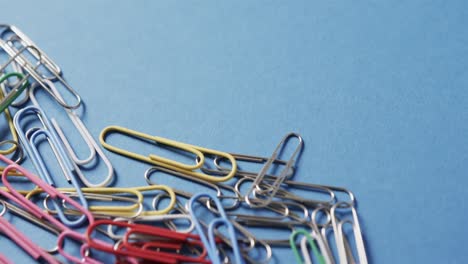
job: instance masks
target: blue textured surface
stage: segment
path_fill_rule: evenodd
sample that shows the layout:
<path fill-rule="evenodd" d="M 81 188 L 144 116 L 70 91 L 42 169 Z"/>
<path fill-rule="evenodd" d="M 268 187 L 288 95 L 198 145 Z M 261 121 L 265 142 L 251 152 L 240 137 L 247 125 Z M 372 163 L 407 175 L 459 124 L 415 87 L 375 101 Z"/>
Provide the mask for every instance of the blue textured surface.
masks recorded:
<path fill-rule="evenodd" d="M 151 1 L 78 1 L 74 3 L 62 1 L 9 1 L 2 5 L 2 22 L 15 24 L 28 35 L 63 68 L 65 77 L 81 94 L 86 104 L 85 122 L 95 138 L 106 125 L 116 124 L 182 141 L 227 151 L 263 155 L 268 155 L 285 132 L 296 131 L 303 135 L 306 145 L 296 180 L 349 187 L 355 193 L 370 260 L 375 263 L 466 263 L 468 238 L 465 226 L 467 222 L 468 106 L 468 33 L 468 5 L 466 1 L 413 1 L 409 3 L 401 1 L 355 1 L 253 2 L 233 3 L 213 1 L 194 1 L 174 3 Z M 109 154 L 118 174 L 117 186 L 144 184 L 143 173 L 147 165 Z M 26 260 L 2 236 L 0 250 L 20 263 Z M 283 249 L 276 257 L 282 263 L 288 263 L 292 255 Z"/>

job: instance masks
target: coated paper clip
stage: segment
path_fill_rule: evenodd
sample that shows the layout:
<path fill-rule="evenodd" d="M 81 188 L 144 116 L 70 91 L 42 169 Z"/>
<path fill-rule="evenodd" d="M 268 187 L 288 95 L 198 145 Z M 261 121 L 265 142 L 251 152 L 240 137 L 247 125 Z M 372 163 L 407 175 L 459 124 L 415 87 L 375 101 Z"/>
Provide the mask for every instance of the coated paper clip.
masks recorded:
<path fill-rule="evenodd" d="M 84 159 L 77 158 L 77 155 L 71 146 L 67 138 L 58 123 L 54 118 L 50 119 L 53 128 L 59 137 L 64 147 L 67 151 L 71 160 L 75 168 L 76 173 L 80 179 L 82 183 L 88 187 L 103 187 L 108 185 L 113 180 L 114 172 L 112 165 L 92 136 L 80 118 L 75 112 L 74 110 L 68 109 L 64 110 L 81 136 L 90 153 L 88 157 Z M 98 156 L 107 168 L 107 173 L 104 179 L 98 183 L 93 183 L 85 177 L 81 169 L 86 165 L 96 160 Z M 41 109 L 43 114 L 45 115 L 44 110 L 40 105 L 35 95 L 35 91 L 40 87 L 38 83 L 36 82 L 30 86 L 29 96 L 33 105 Z M 57 98 L 63 100 L 63 99 L 55 85 L 49 80 L 44 80 L 44 83 L 47 85 Z"/>
<path fill-rule="evenodd" d="M 20 247 L 26 252 L 34 259 L 37 261 L 45 261 L 52 264 L 60 264 L 57 260 L 48 253 L 46 252 L 32 241 L 26 236 L 22 233 L 13 225 L 6 220 L 3 216 L 7 209 L 5 202 L 0 200 L 3 207 L 0 213 L 0 232 L 6 236 Z M 0 260 L 4 263 L 11 263 L 13 262 L 6 261 Z"/>
<path fill-rule="evenodd" d="M 86 242 L 84 235 L 74 231 L 52 216 L 46 213 L 34 203 L 26 198 L 18 191 L 13 187 L 9 181 L 10 172 L 19 172 L 50 196 L 58 205 L 62 200 L 77 210 L 81 212 L 90 224 L 94 223 L 94 219 L 91 213 L 74 200 L 66 195 L 60 192 L 24 168 L 10 160 L 4 156 L 0 154 L 0 160 L 8 164 L 2 173 L 2 182 L 8 191 L 0 188 L 0 195 L 14 202 L 39 219 L 44 219 L 57 228 L 61 233 L 58 238 L 57 244 L 59 253 L 64 257 L 74 263 L 82 263 L 82 259 L 86 259 L 86 263 L 95 264 L 101 263 L 88 257 L 82 251 L 82 256 L 76 257 L 66 252 L 63 247 L 65 238 L 70 237 L 81 242 Z M 107 243 L 101 241 L 94 241 L 103 245 Z"/>
<path fill-rule="evenodd" d="M 290 245 L 296 258 L 297 263 L 302 264 L 312 264 L 312 262 L 310 258 L 310 255 L 308 259 L 304 257 L 304 262 L 296 245 L 296 237 L 300 235 L 303 235 L 311 248 L 313 253 L 316 257 L 319 263 L 322 264 L 326 264 L 324 257 L 318 249 L 314 241 L 314 239 L 312 235 L 311 235 L 306 231 L 302 229 L 298 230 L 296 230 L 291 234 L 290 239 Z M 307 244 L 305 243 L 301 243 L 301 250 L 303 251 L 307 251 Z M 304 253 L 303 256 L 305 255 Z"/>
<path fill-rule="evenodd" d="M 75 188 L 82 206 L 86 208 L 88 207 L 87 201 L 82 192 L 77 178 L 75 175 L 75 167 L 61 144 L 47 117 L 42 110 L 42 109 L 37 106 L 29 106 L 18 111 L 14 117 L 14 124 L 25 151 L 35 167 L 40 177 L 53 187 L 55 185 L 45 164 L 46 164 L 38 148 L 37 143 L 41 137 L 45 137 L 51 148 L 61 168 L 64 175 L 67 179 Z M 60 205 L 57 201 L 53 201 L 55 207 L 58 211 L 59 218 L 68 226 L 74 227 L 82 225 L 86 220 L 84 214 L 75 220 L 71 220 L 66 217 Z M 34 115 L 39 119 L 43 126 L 42 128 L 32 128 L 26 131 L 25 132 L 20 122 L 28 115 Z"/>
<path fill-rule="evenodd" d="M 14 263 L 7 258 L 7 257 L 2 254 L 0 254 L 0 263 L 3 264 L 12 264 Z"/>
<path fill-rule="evenodd" d="M 235 158 L 231 155 L 227 153 L 179 142 L 172 140 L 156 136 L 153 136 L 126 128 L 117 126 L 109 126 L 104 128 L 100 135 L 100 141 L 104 148 L 121 155 L 137 160 L 163 167 L 211 182 L 222 182 L 231 179 L 235 174 L 237 170 L 237 166 Z M 106 142 L 106 137 L 113 133 L 117 133 L 139 139 L 143 139 L 148 141 L 153 142 L 189 153 L 196 155 L 196 164 L 192 165 L 183 163 L 173 160 L 152 154 L 146 155 L 135 153 L 114 146 Z M 205 161 L 205 155 L 210 155 L 223 157 L 227 159 L 231 162 L 231 171 L 224 176 L 214 176 L 195 171 L 202 167 Z"/>
<path fill-rule="evenodd" d="M 186 233 L 181 233 L 161 228 L 145 225 L 135 224 L 110 220 L 98 220 L 88 226 L 86 233 L 87 243 L 89 248 L 104 252 L 110 253 L 119 256 L 144 259 L 161 263 L 174 264 L 184 262 L 209 264 L 211 262 L 205 259 L 207 253 L 205 249 L 197 257 L 187 256 L 177 253 L 169 253 L 164 250 L 158 251 L 148 250 L 152 247 L 156 247 L 159 249 L 176 249 L 180 247 L 174 244 L 198 246 L 203 248 L 203 245 L 198 235 Z M 116 245 L 104 245 L 101 243 L 96 243 L 96 241 L 92 236 L 93 232 L 100 226 L 110 226 L 108 225 L 127 229 L 120 244 Z M 135 235 L 153 238 L 149 241 L 139 241 L 135 242 Z M 157 239 L 163 239 L 159 242 Z"/>
<path fill-rule="evenodd" d="M 0 113 L 1 113 L 7 109 L 14 101 L 29 85 L 29 83 L 27 79 L 23 74 L 15 72 L 11 72 L 4 75 L 0 78 L 0 83 L 2 83 L 12 77 L 16 77 L 20 79 L 13 89 L 4 96 L 2 94 L 2 99 L 0 103 Z"/>
<path fill-rule="evenodd" d="M 208 253 L 209 258 L 212 260 L 213 264 L 221 264 L 222 262 L 217 251 L 217 245 L 215 237 L 215 233 L 217 228 L 221 226 L 225 226 L 226 227 L 231 244 L 234 258 L 235 261 L 231 263 L 243 264 L 244 262 L 240 252 L 237 239 L 236 232 L 233 225 L 228 218 L 220 201 L 216 196 L 208 193 L 198 193 L 191 197 L 188 203 L 189 211 L 192 218 L 195 223 L 196 229 Z M 208 226 L 208 234 L 206 235 L 202 225 L 200 221 L 197 217 L 195 213 L 195 206 L 201 198 L 208 198 L 208 203 L 213 201 L 216 206 L 219 217 L 217 217 L 210 222 Z"/>

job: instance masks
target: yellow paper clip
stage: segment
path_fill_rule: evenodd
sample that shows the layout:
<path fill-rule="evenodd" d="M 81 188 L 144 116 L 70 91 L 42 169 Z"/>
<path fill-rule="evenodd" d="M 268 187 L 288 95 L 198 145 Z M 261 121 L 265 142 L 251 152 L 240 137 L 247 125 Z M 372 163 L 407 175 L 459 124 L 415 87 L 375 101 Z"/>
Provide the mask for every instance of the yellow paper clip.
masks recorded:
<path fill-rule="evenodd" d="M 9 149 L 1 150 L 0 149 L 0 154 L 3 155 L 7 155 L 12 153 L 17 150 L 21 151 L 20 147 L 18 145 L 18 138 L 9 109 L 7 107 L 4 111 L 5 118 L 8 124 L 9 128 L 12 138 L 11 140 L 5 140 L 0 142 L 0 146 L 7 144 L 11 144 L 12 145 Z M 0 88 L 0 101 L 4 99 L 4 94 L 2 90 Z M 9 173 L 9 175 L 14 176 L 21 176 L 21 174 L 15 172 L 15 173 L 11 172 L 13 173 Z M 20 162 L 23 158 L 23 153 L 20 153 L 20 156 L 18 161 L 16 162 Z M 2 173 L 4 168 L 4 166 L 0 166 L 0 173 Z"/>
<path fill-rule="evenodd" d="M 119 126 L 109 126 L 104 128 L 100 135 L 100 141 L 104 148 L 121 155 L 137 160 L 163 167 L 211 182 L 222 182 L 231 179 L 235 174 L 237 170 L 237 166 L 235 158 L 231 154 L 188 144 L 156 136 L 153 136 Z M 147 156 L 128 151 L 111 145 L 105 141 L 106 137 L 112 133 L 118 133 L 135 138 L 143 139 L 190 153 L 194 154 L 197 157 L 195 165 L 186 164 L 152 154 L 147 155 Z M 203 166 L 205 159 L 205 155 L 211 155 L 226 158 L 231 162 L 231 170 L 226 176 L 215 176 L 196 171 Z"/>
<path fill-rule="evenodd" d="M 154 186 L 131 187 L 127 188 L 107 187 L 89 187 L 81 188 L 85 198 L 88 200 L 94 200 L 102 202 L 108 201 L 110 202 L 114 201 L 133 202 L 131 205 L 90 205 L 88 209 L 93 215 L 97 215 L 117 217 L 125 217 L 129 218 L 139 216 L 150 216 L 167 214 L 174 207 L 176 200 L 176 196 L 172 188 L 164 185 L 152 185 Z M 170 202 L 166 208 L 159 210 L 155 210 L 145 211 L 143 207 L 143 202 L 144 196 L 143 192 L 153 191 L 155 190 L 161 190 L 166 192 L 170 198 Z M 61 192 L 66 194 L 71 197 L 77 196 L 75 188 L 56 188 Z M 36 188 L 28 193 L 25 197 L 30 200 L 32 197 L 43 193 L 42 189 Z M 79 212 L 67 207 L 64 203 L 64 213 L 72 215 L 79 214 Z M 56 211 L 47 206 L 47 196 L 44 202 L 45 209 L 52 214 L 56 214 Z M 128 195 L 134 196 L 131 199 Z"/>

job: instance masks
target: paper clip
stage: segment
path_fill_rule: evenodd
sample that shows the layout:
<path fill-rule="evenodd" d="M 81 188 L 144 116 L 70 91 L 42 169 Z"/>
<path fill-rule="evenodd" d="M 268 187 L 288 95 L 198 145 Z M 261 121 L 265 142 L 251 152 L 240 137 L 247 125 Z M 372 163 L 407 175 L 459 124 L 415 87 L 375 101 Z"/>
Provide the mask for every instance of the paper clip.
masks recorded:
<path fill-rule="evenodd" d="M 159 248 L 173 248 L 173 243 L 186 243 L 194 245 L 202 245 L 199 236 L 191 234 L 181 233 L 176 232 L 161 228 L 144 225 L 139 225 L 130 223 L 111 221 L 113 220 L 98 220 L 89 225 L 86 234 L 89 248 L 104 252 L 111 253 L 117 256 L 123 256 L 139 258 L 146 260 L 155 261 L 159 263 L 173 263 L 175 264 L 180 262 L 211 263 L 205 260 L 206 252 L 202 252 L 200 256 L 196 257 L 186 256 L 180 254 L 161 251 L 151 251 L 144 248 L 144 241 L 139 248 L 137 244 L 130 242 L 130 239 L 134 237 L 135 234 L 143 235 L 155 238 L 161 238 L 165 240 L 170 240 L 166 243 L 160 243 Z M 114 246 L 95 243 L 95 240 L 91 236 L 94 230 L 100 225 L 110 225 L 127 229 L 121 243 L 120 248 Z"/>
<path fill-rule="evenodd" d="M 5 118 L 7 123 L 8 124 L 12 139 L 0 142 L 0 146 L 9 143 L 13 144 L 11 145 L 13 146 L 8 149 L 4 150 L 0 150 L 0 154 L 5 155 L 13 153 L 18 147 L 18 139 L 16 131 L 14 126 L 12 116 L 7 106 L 4 111 Z M 4 94 L 2 90 L 0 90 L 0 100 L 4 100 Z M 20 154 L 22 154 L 22 151 L 20 146 L 19 148 L 20 150 Z"/>
<path fill-rule="evenodd" d="M 352 259 L 354 254 L 347 249 L 345 240 L 345 236 L 343 228 L 345 224 L 351 224 L 352 226 L 353 234 L 357 252 L 359 261 L 360 264 L 366 264 L 368 263 L 363 239 L 358 217 L 355 207 L 348 203 L 344 202 L 339 202 L 330 209 L 330 213 L 333 227 L 333 231 L 335 236 L 335 240 L 338 251 L 339 258 L 341 263 L 345 264 L 350 263 L 356 263 Z M 344 219 L 339 219 L 337 216 L 337 210 L 351 210 L 351 217 L 347 217 Z"/>
<path fill-rule="evenodd" d="M 7 202 L 2 199 L 0 199 L 0 203 L 13 214 L 18 216 L 47 231 L 57 236 L 60 234 L 60 230 L 58 228 L 51 224 L 46 222 L 30 213 L 12 204 Z M 57 252 L 58 248 L 55 244 L 55 247 L 51 249 L 42 249 L 48 253 L 52 254 Z M 6 210 L 0 213 L 0 217 L 4 214 Z"/>
<path fill-rule="evenodd" d="M 0 263 L 3 264 L 13 264 L 13 262 L 7 258 L 7 257 L 2 254 L 0 254 Z"/>
<path fill-rule="evenodd" d="M 53 71 L 59 75 L 62 75 L 62 72 L 59 66 L 52 61 L 29 37 L 15 26 L 6 24 L 0 24 L 0 27 L 4 28 L 0 35 L 1 39 L 13 41 L 18 41 L 24 46 L 31 46 L 35 48 L 40 54 L 32 54 L 35 58 L 41 61 L 44 61 L 44 64 L 48 66 L 46 67 L 52 71 Z M 55 80 L 55 75 L 51 76 L 41 76 L 44 78 L 51 80 Z M 16 39 L 12 39 L 11 36 L 8 38 L 9 33 L 11 35 Z M 41 57 L 38 56 L 41 55 Z"/>
<path fill-rule="evenodd" d="M 262 164 L 264 165 L 270 158 L 265 157 L 234 153 L 230 153 L 237 161 L 255 163 Z M 227 168 L 222 165 L 226 158 L 221 157 L 216 157 L 213 161 L 216 168 L 220 171 L 225 172 L 229 172 L 231 168 Z M 235 176 L 242 177 L 256 177 L 258 174 L 258 172 L 252 172 L 241 170 L 240 171 L 239 166 Z M 275 159 L 272 164 L 283 165 L 287 165 L 287 161 L 283 160 Z M 289 178 L 294 174 L 295 167 L 293 165 L 286 177 Z M 275 177 L 277 176 L 266 174 L 266 177 Z"/>
<path fill-rule="evenodd" d="M 61 255 L 74 263 L 82 263 L 82 259 L 85 258 L 87 262 L 85 263 L 92 263 L 101 264 L 101 263 L 83 255 L 83 257 L 78 258 L 66 252 L 63 248 L 64 241 L 66 237 L 71 237 L 82 242 L 86 242 L 86 238 L 83 234 L 77 233 L 52 216 L 46 213 L 36 205 L 25 197 L 11 185 L 8 178 L 11 171 L 16 171 L 22 174 L 38 187 L 42 189 L 45 193 L 49 194 L 56 203 L 61 200 L 65 200 L 69 204 L 81 212 L 85 217 L 90 225 L 93 223 L 94 219 L 91 213 L 74 200 L 61 193 L 35 175 L 31 173 L 24 168 L 10 160 L 4 156 L 0 154 L 0 161 L 7 163 L 7 165 L 2 173 L 2 181 L 7 190 L 0 189 L 0 195 L 14 202 L 19 205 L 30 213 L 38 218 L 46 220 L 62 232 L 57 239 L 58 250 Z M 102 241 L 95 241 L 96 244 L 108 245 Z"/>
<path fill-rule="evenodd" d="M 281 184 L 287 179 L 291 169 L 294 165 L 298 156 L 303 148 L 303 141 L 301 136 L 295 133 L 290 133 L 285 136 L 277 146 L 272 155 L 265 164 L 259 173 L 256 177 L 255 180 L 247 192 L 247 195 L 244 196 L 247 204 L 252 207 L 264 207 L 268 205 L 281 187 Z M 277 160 L 280 153 L 285 147 L 291 138 L 298 138 L 298 144 L 296 148 L 285 166 L 282 170 L 279 176 L 271 183 L 265 183 L 265 176 L 272 166 L 275 160 Z M 252 201 L 252 195 L 261 195 L 265 199 L 255 199 L 255 202 Z M 265 186 L 267 188 L 261 188 Z"/>
<path fill-rule="evenodd" d="M 334 264 L 335 262 L 327 238 L 326 232 L 328 227 L 332 226 L 331 222 L 331 218 L 329 210 L 329 207 L 320 206 L 312 211 L 311 218 L 311 226 L 312 230 L 311 235 L 315 240 L 318 244 L 320 252 L 324 259 L 326 264 Z M 310 259 L 310 255 L 307 246 L 307 240 L 305 236 L 301 242 L 301 249 L 304 259 Z M 321 221 L 320 223 L 320 217 L 324 215 L 326 216 L 325 222 Z"/>
<path fill-rule="evenodd" d="M 88 157 L 84 159 L 79 159 L 71 146 L 64 133 L 54 118 L 50 119 L 52 125 L 68 153 L 70 157 L 74 162 L 76 172 L 82 183 L 88 187 L 101 187 L 106 186 L 113 180 L 114 172 L 112 165 L 102 150 L 90 134 L 88 130 L 77 114 L 72 109 L 65 109 L 67 115 L 83 139 L 90 153 Z M 95 159 L 97 153 L 106 166 L 108 172 L 104 180 L 95 184 L 90 182 L 83 174 L 80 167 L 81 166 L 88 164 Z M 33 104 L 44 112 L 43 108 L 41 108 L 38 101 L 35 96 L 35 90 L 41 86 L 36 82 L 31 86 L 29 94 Z M 63 100 L 56 87 L 50 80 L 44 80 L 45 86 L 46 84 L 58 99 Z"/>
<path fill-rule="evenodd" d="M 14 201 L 18 204 L 27 209 L 31 213 L 37 217 L 41 218 L 45 218 L 52 223 L 60 228 L 60 230 L 68 230 L 69 228 L 64 225 L 59 221 L 51 216 L 46 214 L 32 202 L 30 201 L 14 188 L 9 181 L 9 177 L 8 172 L 13 171 L 18 171 L 38 187 L 51 196 L 57 204 L 61 204 L 57 201 L 65 200 L 69 204 L 82 213 L 89 223 L 95 221 L 91 213 L 74 200 L 63 194 L 53 187 L 25 169 L 2 155 L 0 155 L 0 160 L 8 164 L 5 168 L 2 174 L 2 181 L 4 185 L 8 190 L 7 192 L 0 188 L 0 194 Z"/>
<path fill-rule="evenodd" d="M 336 203 L 336 196 L 334 192 L 325 186 L 320 185 L 294 181 L 286 180 L 282 182 L 286 189 L 279 189 L 275 195 L 275 197 L 281 200 L 294 201 L 308 206 L 327 205 L 331 206 Z M 309 199 L 293 194 L 290 190 L 294 188 L 292 187 L 306 190 L 310 193 L 326 195 L 330 198 L 326 200 Z M 254 178 L 246 177 L 241 178 L 235 183 L 234 187 L 240 194 L 242 186 L 248 182 L 253 182 L 256 180 Z M 263 182 L 258 186 L 262 189 L 268 189 L 271 185 L 267 183 L 270 181 L 270 178 L 265 178 Z M 249 197 L 250 202 L 256 203 L 262 201 L 256 197 L 258 195 L 254 192 L 252 196 L 253 197 Z M 272 182 L 276 179 L 271 179 Z"/>
<path fill-rule="evenodd" d="M 157 184 L 150 179 L 152 175 L 159 171 L 165 174 L 165 175 L 169 175 L 196 183 L 202 185 L 204 185 L 216 192 L 216 196 L 221 200 L 230 199 L 234 201 L 228 205 L 223 205 L 224 209 L 228 210 L 232 210 L 239 207 L 241 201 L 241 197 L 239 192 L 233 187 L 229 185 L 217 182 L 210 182 L 197 178 L 188 176 L 186 174 L 171 170 L 158 166 L 153 167 L 149 168 L 145 171 L 144 176 L 148 184 L 152 186 Z M 227 190 L 234 195 L 225 195 L 221 189 Z M 175 188 L 172 189 L 177 193 L 182 193 L 185 191 Z"/>
<path fill-rule="evenodd" d="M 5 141 L 0 141 L 0 146 L 7 144 L 11 144 L 15 147 L 9 148 L 11 149 L 4 150 L 4 152 L 8 152 L 5 154 L 9 154 L 8 151 L 9 152 L 12 148 L 14 152 L 15 150 L 15 154 L 13 155 L 17 154 L 17 158 L 15 161 L 15 163 L 20 163 L 22 162 L 24 158 L 24 154 L 21 146 L 17 141 L 13 140 L 3 140 Z M 15 176 L 23 176 L 17 172 L 11 172 L 10 175 Z M 0 173 L 4 170 L 4 166 L 0 166 Z M 2 153 L 0 152 L 1 155 L 6 155 L 3 153 Z"/>
<path fill-rule="evenodd" d="M 241 264 L 245 262 L 244 261 L 241 255 L 236 236 L 236 232 L 233 225 L 227 217 L 225 212 L 221 203 L 217 197 L 211 194 L 207 193 L 198 193 L 191 197 L 188 203 L 188 208 L 196 227 L 198 233 L 208 253 L 209 258 L 211 259 L 214 264 L 221 264 L 221 261 L 218 255 L 217 250 L 215 235 L 215 230 L 221 226 L 225 226 L 227 230 L 230 241 L 232 245 L 233 255 L 235 261 L 231 263 Z M 209 223 L 208 228 L 208 234 L 205 234 L 204 230 L 202 226 L 195 213 L 195 205 L 200 198 L 207 198 L 216 205 L 219 216 L 214 219 Z"/>
<path fill-rule="evenodd" d="M 7 208 L 5 203 L 1 199 L 0 202 L 3 207 L 2 211 L 0 213 L 0 232 L 7 236 L 7 237 L 18 245 L 34 259 L 37 261 L 47 261 L 47 263 L 56 264 L 60 264 L 57 260 L 48 253 L 47 253 L 22 233 L 13 225 L 6 220 L 3 216 L 5 213 Z"/>
<path fill-rule="evenodd" d="M 29 85 L 29 83 L 27 79 L 23 74 L 14 72 L 13 72 L 5 74 L 1 77 L 0 78 L 0 83 L 1 83 L 5 82 L 8 78 L 15 77 L 22 79 L 15 85 L 15 86 L 12 91 L 11 91 L 5 96 L 2 91 L 2 93 L 0 105 L 0 113 L 1 113 L 7 109 L 8 107 Z"/>
<path fill-rule="evenodd" d="M 154 216 L 167 214 L 173 207 L 176 201 L 176 196 L 172 188 L 164 185 L 154 185 L 150 186 L 132 187 L 122 188 L 110 187 L 102 188 L 81 188 L 81 190 L 87 200 L 95 200 L 103 202 L 108 201 L 114 201 L 133 202 L 133 205 L 125 206 L 116 206 L 92 205 L 87 208 L 94 216 L 135 218 L 136 217 Z M 147 192 L 155 191 L 160 190 L 165 191 L 170 199 L 169 203 L 164 209 L 144 211 L 143 201 L 144 193 Z M 70 197 L 79 197 L 75 189 L 71 188 L 58 188 L 56 189 Z M 34 189 L 25 196 L 29 200 L 34 196 L 43 192 L 41 189 Z M 78 211 L 63 205 L 64 210 L 64 214 L 77 215 Z M 47 211 L 52 214 L 57 214 L 58 212 L 48 207 L 47 203 L 48 197 L 44 198 L 44 206 Z M 134 195 L 135 198 L 116 196 L 119 194 L 125 195 L 126 194 Z"/>
<path fill-rule="evenodd" d="M 114 218 L 113 220 L 117 222 L 142 223 L 151 223 L 167 221 L 181 220 L 185 220 L 189 222 L 189 226 L 185 229 L 173 230 L 180 233 L 188 233 L 192 232 L 195 228 L 195 224 L 192 220 L 191 216 L 186 214 L 168 214 L 166 215 L 140 216 L 132 218 Z M 122 236 L 115 233 L 112 225 L 109 225 L 107 230 L 108 236 L 115 240 L 120 240 L 124 238 L 123 234 Z"/>
<path fill-rule="evenodd" d="M 246 229 L 235 221 L 231 221 L 231 222 L 238 233 L 246 237 L 247 241 L 238 238 L 238 241 L 245 241 L 247 247 L 242 249 L 241 253 L 243 257 L 247 263 L 268 263 L 272 256 L 272 251 L 270 246 L 262 240 L 256 238 Z M 255 259 L 250 256 L 248 252 L 253 249 L 257 247 L 258 244 L 264 249 L 265 253 L 265 257 L 262 259 Z M 189 214 L 188 210 L 178 201 L 174 207 L 173 211 L 181 214 L 185 215 Z M 221 240 L 226 245 L 232 248 L 231 238 L 225 236 L 219 232 L 216 232 L 216 238 Z M 161 193 L 154 197 L 153 206 L 156 210 L 158 208 L 158 204 L 165 198 L 167 198 L 167 194 Z M 205 203 L 207 208 L 214 213 L 218 213 L 215 209 L 210 206 L 211 204 L 209 199 L 205 197 L 201 197 L 198 201 Z M 165 224 L 171 229 L 174 230 L 178 230 L 175 223 L 168 219 Z M 193 195 L 186 192 L 182 193 L 179 193 L 175 190 L 174 190 L 178 196 L 181 196 L 185 198 L 190 199 Z M 200 224 L 206 229 L 208 225 L 201 221 L 200 220 Z"/>
<path fill-rule="evenodd" d="M 326 264 L 324 257 L 322 255 L 314 242 L 314 238 L 306 231 L 302 229 L 298 229 L 300 230 L 294 230 L 290 237 L 290 245 L 296 258 L 297 263 L 302 264 L 311 264 L 312 262 L 309 256 L 309 258 L 303 260 L 296 245 L 296 237 L 300 235 L 302 235 L 305 237 L 318 261 L 321 264 Z M 307 250 L 307 246 L 306 245 L 305 250 Z"/>
<path fill-rule="evenodd" d="M 132 188 L 118 188 L 114 187 L 100 188 L 88 188 L 80 188 L 84 196 L 88 202 L 94 201 L 107 202 L 121 201 L 122 202 L 130 202 L 134 204 L 128 205 L 116 206 L 108 205 L 91 205 L 87 208 L 95 217 L 99 215 L 101 216 L 124 217 L 135 217 L 141 214 L 143 208 L 141 204 L 143 203 L 143 195 L 138 191 Z M 72 198 L 79 197 L 75 188 L 57 188 L 58 191 Z M 49 214 L 57 214 L 57 210 L 49 207 L 47 202 L 51 196 L 46 196 L 43 201 L 44 207 Z M 37 195 L 42 194 L 44 190 L 38 189 L 34 189 L 25 195 L 26 199 L 31 199 Z M 61 206 L 65 209 L 64 214 L 77 215 L 80 213 L 76 209 L 70 208 L 64 203 Z M 127 195 L 131 195 L 135 197 L 127 197 Z"/>
<path fill-rule="evenodd" d="M 36 144 L 40 137 L 42 136 L 46 138 L 55 155 L 64 175 L 67 179 L 75 188 L 81 203 L 86 209 L 87 205 L 87 202 L 80 188 L 80 186 L 75 176 L 75 167 L 65 152 L 48 120 L 49 120 L 39 107 L 35 106 L 29 106 L 18 111 L 14 117 L 14 124 L 25 151 L 31 160 L 37 171 L 40 177 L 53 187 L 55 185 L 49 173 L 42 156 L 40 154 Z M 26 115 L 35 115 L 41 122 L 44 128 L 34 128 L 30 129 L 26 132 L 24 132 L 20 122 Z M 83 224 L 86 220 L 84 215 L 74 220 L 71 220 L 66 217 L 60 205 L 53 201 L 54 205 L 58 211 L 58 216 L 63 222 L 72 227 L 75 227 Z"/>
<path fill-rule="evenodd" d="M 16 27 L 8 25 L 0 25 L 6 28 L 1 34 L 4 35 L 11 32 L 18 37 L 11 37 L 6 41 L 0 38 L 0 46 L 11 58 L 9 62 L 13 59 L 33 78 L 63 107 L 69 109 L 75 109 L 79 107 L 81 103 L 81 98 L 77 92 L 61 77 L 62 72 L 58 66 L 42 51 L 23 33 Z M 48 88 L 44 82 L 44 80 L 50 80 L 59 82 L 76 99 L 76 103 L 72 105 L 68 104 L 59 98 Z M 28 52 L 38 61 L 34 63 L 30 61 L 22 54 L 26 51 Z M 48 76 L 38 71 L 39 66 L 43 66 L 50 75 Z M 17 49 L 13 42 L 18 43 L 21 47 Z M 1 72 L 4 69 L 0 69 Z"/>
<path fill-rule="evenodd" d="M 12 81 L 8 79 L 4 81 L 6 82 L 1 83 L 0 86 L 1 89 L 4 94 L 8 94 L 10 90 L 15 89 L 15 88 L 21 80 Z M 10 105 L 11 106 L 19 108 L 27 102 L 29 98 L 28 92 L 24 92 L 22 97 L 21 96 L 21 95 L 16 98 Z M 5 73 L 10 72 L 14 72 L 19 73 L 23 75 L 27 75 L 24 72 L 24 71 L 20 65 L 13 60 L 10 62 L 11 66 L 11 71 L 7 71 L 7 70 L 4 71 Z"/>
<path fill-rule="evenodd" d="M 104 128 L 100 135 L 100 143 L 107 149 L 118 154 L 137 160 L 149 163 L 153 165 L 160 166 L 179 172 L 211 182 L 221 182 L 229 180 L 235 175 L 237 167 L 234 157 L 227 153 L 179 142 L 172 140 L 146 134 L 118 126 L 111 126 Z M 146 156 L 141 154 L 134 153 L 111 145 L 105 141 L 106 137 L 113 133 L 118 133 L 135 138 L 143 139 L 174 148 L 186 152 L 194 154 L 197 158 L 197 163 L 193 165 L 186 164 L 152 154 Z M 226 158 L 231 162 L 232 168 L 230 172 L 226 175 L 221 177 L 209 175 L 195 171 L 196 170 L 202 167 L 205 161 L 205 155 L 221 156 Z"/>

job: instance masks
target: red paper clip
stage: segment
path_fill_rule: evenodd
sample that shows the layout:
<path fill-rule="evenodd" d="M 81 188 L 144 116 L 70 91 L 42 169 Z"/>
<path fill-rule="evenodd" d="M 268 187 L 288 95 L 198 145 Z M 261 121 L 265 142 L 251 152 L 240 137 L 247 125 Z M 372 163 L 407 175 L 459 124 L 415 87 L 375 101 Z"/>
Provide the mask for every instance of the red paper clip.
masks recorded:
<path fill-rule="evenodd" d="M 93 249 L 114 254 L 118 256 L 126 256 L 146 260 L 155 261 L 159 263 L 175 264 L 183 262 L 187 262 L 204 263 L 208 264 L 212 262 L 204 259 L 207 253 L 202 244 L 198 235 L 184 233 L 180 233 L 162 228 L 149 226 L 145 225 L 120 222 L 109 220 L 97 220 L 89 226 L 86 232 L 87 242 L 88 246 Z M 133 242 L 129 241 L 132 234 L 138 234 L 152 236 L 155 238 L 165 239 L 165 241 L 157 241 L 159 247 L 166 249 L 174 249 L 174 244 L 185 244 L 198 246 L 203 248 L 203 252 L 197 257 L 186 256 L 175 253 L 147 250 L 151 246 L 151 242 Z M 91 236 L 95 228 L 101 225 L 112 225 L 125 228 L 128 228 L 121 243 L 117 248 L 111 245 L 104 245 L 101 243 L 97 243 Z M 146 247 L 146 243 L 150 243 Z"/>

